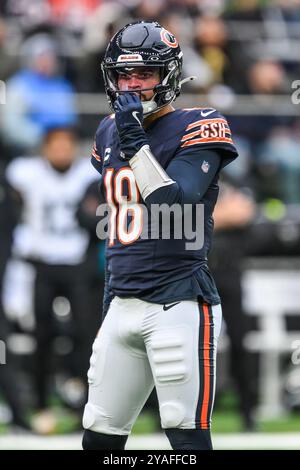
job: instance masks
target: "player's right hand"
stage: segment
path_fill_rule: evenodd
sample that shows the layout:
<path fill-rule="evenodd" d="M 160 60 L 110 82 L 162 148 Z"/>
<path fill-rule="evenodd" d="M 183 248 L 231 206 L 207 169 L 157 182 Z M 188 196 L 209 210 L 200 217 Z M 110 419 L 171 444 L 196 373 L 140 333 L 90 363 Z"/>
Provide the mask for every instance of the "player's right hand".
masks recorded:
<path fill-rule="evenodd" d="M 140 98 L 135 94 L 129 93 L 125 93 L 120 95 L 114 104 L 115 114 L 115 120 L 120 140 L 120 158 L 123 160 L 129 160 L 145 145 L 149 145 L 145 132 L 142 126 L 143 122 L 143 110 Z"/>

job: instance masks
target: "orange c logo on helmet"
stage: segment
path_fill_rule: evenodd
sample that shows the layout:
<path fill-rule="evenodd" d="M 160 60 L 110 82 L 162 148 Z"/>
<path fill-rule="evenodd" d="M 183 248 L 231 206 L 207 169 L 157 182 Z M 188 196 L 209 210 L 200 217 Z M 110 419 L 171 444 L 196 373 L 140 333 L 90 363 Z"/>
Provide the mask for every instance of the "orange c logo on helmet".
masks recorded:
<path fill-rule="evenodd" d="M 165 29 L 162 29 L 161 32 L 161 40 L 168 46 L 174 48 L 178 47 L 178 43 L 177 40 L 174 35 Z"/>

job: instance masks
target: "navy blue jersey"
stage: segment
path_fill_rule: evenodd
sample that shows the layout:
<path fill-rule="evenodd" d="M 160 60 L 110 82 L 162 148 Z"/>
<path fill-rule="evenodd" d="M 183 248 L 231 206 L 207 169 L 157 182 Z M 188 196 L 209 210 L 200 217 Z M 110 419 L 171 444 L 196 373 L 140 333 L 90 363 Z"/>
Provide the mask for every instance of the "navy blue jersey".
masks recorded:
<path fill-rule="evenodd" d="M 220 300 L 216 287 L 207 265 L 207 255 L 210 249 L 213 227 L 212 213 L 218 196 L 218 181 L 219 171 L 237 156 L 227 121 L 216 110 L 195 108 L 176 110 L 155 120 L 146 130 L 152 153 L 171 178 L 179 184 L 186 196 L 181 202 L 196 204 L 201 203 L 204 207 L 204 245 L 198 249 L 186 249 L 187 241 L 184 236 L 180 239 L 145 239 L 140 236 L 142 220 L 139 209 L 125 212 L 123 201 L 138 203 L 147 208 L 139 193 L 133 173 L 128 162 L 119 161 L 119 139 L 113 115 L 102 120 L 97 131 L 92 156 L 92 163 L 102 175 L 102 183 L 106 200 L 111 206 L 111 217 L 112 235 L 107 244 L 106 256 L 110 276 L 109 287 L 113 295 L 124 297 L 136 297 L 147 301 L 161 304 L 176 301 L 200 298 L 210 304 L 218 304 Z M 197 187 L 202 184 L 201 175 L 209 173 L 211 164 L 213 169 L 207 187 L 204 192 Z M 209 156 L 217 153 L 217 165 Z"/>

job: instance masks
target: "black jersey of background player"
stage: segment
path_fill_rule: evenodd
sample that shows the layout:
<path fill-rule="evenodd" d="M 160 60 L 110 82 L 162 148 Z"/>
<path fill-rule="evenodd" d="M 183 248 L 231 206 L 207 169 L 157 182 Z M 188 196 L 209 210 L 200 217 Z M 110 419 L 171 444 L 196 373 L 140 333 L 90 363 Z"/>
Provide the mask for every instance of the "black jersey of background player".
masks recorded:
<path fill-rule="evenodd" d="M 110 275 L 110 288 L 113 294 L 122 297 L 136 297 L 150 302 L 163 303 L 189 299 L 193 300 L 200 296 L 205 301 L 211 304 L 219 303 L 220 299 L 207 265 L 207 255 L 210 248 L 213 228 L 212 214 L 218 195 L 218 172 L 199 203 L 204 204 L 204 246 L 198 250 L 186 250 L 186 240 L 143 239 L 139 237 L 141 220 L 139 213 L 131 214 L 131 233 L 126 232 L 126 214 L 122 208 L 122 197 L 126 196 L 132 202 L 143 203 L 136 184 L 133 173 L 128 163 L 119 160 L 119 140 L 113 114 L 102 120 L 98 128 L 92 153 L 92 163 L 102 175 L 102 183 L 106 200 L 112 207 L 112 216 L 111 223 L 116 224 L 116 239 L 108 240 L 106 253 Z M 222 158 L 220 169 L 234 159 L 237 155 L 226 119 L 215 110 L 194 108 L 175 110 L 155 120 L 146 130 L 152 152 L 157 160 L 168 173 L 168 164 L 183 153 L 187 156 L 202 158 L 201 150 L 210 149 L 218 150 Z M 206 171 L 207 162 L 203 161 L 203 171 Z"/>

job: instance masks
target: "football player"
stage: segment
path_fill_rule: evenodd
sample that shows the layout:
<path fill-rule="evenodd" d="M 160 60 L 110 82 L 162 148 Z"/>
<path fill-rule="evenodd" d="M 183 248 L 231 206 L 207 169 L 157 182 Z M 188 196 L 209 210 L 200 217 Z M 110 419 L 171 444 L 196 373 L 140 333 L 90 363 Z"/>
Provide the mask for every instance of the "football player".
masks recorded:
<path fill-rule="evenodd" d="M 45 133 L 40 155 L 15 158 L 6 168 L 6 177 L 19 202 L 20 216 L 13 235 L 12 256 L 5 275 L 6 309 L 21 317 L 26 312 L 31 312 L 31 295 L 33 300 L 34 324 L 33 334 L 36 342 L 36 351 L 34 365 L 34 388 L 37 399 L 38 415 L 34 425 L 37 432 L 44 432 L 39 423 L 45 422 L 52 429 L 53 418 L 49 420 L 49 412 L 47 408 L 48 388 L 48 379 L 52 344 L 56 331 L 52 305 L 55 298 L 63 295 L 69 300 L 72 312 L 72 335 L 74 346 L 70 359 L 70 372 L 73 382 L 81 388 L 86 373 L 90 352 L 92 318 L 93 314 L 90 304 L 90 283 L 85 263 L 90 239 L 89 231 L 78 224 L 76 212 L 84 194 L 97 175 L 86 160 L 77 158 L 77 141 L 74 128 L 57 126 L 50 129 Z"/>
<path fill-rule="evenodd" d="M 175 37 L 156 22 L 139 21 L 123 27 L 109 42 L 102 66 L 108 100 L 114 114 L 102 120 L 97 130 L 92 155 L 92 163 L 102 176 L 101 185 L 103 195 L 110 209 L 109 237 L 107 241 L 106 257 L 107 265 L 104 307 L 105 318 L 94 343 L 88 376 L 89 386 L 89 398 L 83 416 L 84 435 L 83 449 L 123 449 L 135 421 L 155 385 L 158 397 L 161 423 L 173 449 L 212 449 L 210 428 L 215 388 L 216 350 L 221 324 L 221 309 L 219 295 L 207 265 L 207 255 L 210 248 L 213 228 L 212 214 L 218 195 L 218 179 L 220 170 L 237 156 L 226 119 L 213 108 L 173 109 L 172 103 L 181 92 L 182 51 Z M 192 207 L 193 217 L 198 204 L 204 208 L 204 242 L 202 247 L 188 247 L 186 233 L 179 237 L 146 237 L 140 235 L 151 228 L 151 223 L 145 228 L 144 210 L 150 213 L 154 206 L 164 204 L 168 206 Z"/>

